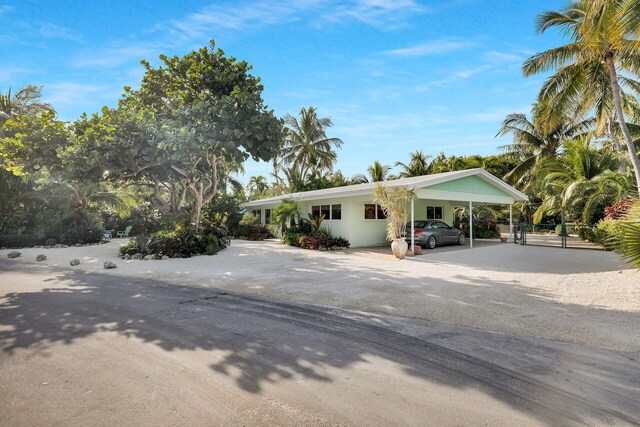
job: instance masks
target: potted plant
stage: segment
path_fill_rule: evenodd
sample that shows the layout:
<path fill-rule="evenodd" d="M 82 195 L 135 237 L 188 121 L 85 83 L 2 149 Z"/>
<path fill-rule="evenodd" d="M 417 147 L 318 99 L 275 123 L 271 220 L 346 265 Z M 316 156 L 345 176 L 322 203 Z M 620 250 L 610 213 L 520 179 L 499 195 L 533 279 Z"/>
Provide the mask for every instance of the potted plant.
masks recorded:
<path fill-rule="evenodd" d="M 408 245 L 404 237 L 406 229 L 407 215 L 407 205 L 415 196 L 415 192 L 405 187 L 395 187 L 391 190 L 381 184 L 377 184 L 374 194 L 374 203 L 379 205 L 387 217 L 387 239 L 391 241 L 391 248 L 396 258 L 403 259 L 406 255 L 408 249 Z"/>

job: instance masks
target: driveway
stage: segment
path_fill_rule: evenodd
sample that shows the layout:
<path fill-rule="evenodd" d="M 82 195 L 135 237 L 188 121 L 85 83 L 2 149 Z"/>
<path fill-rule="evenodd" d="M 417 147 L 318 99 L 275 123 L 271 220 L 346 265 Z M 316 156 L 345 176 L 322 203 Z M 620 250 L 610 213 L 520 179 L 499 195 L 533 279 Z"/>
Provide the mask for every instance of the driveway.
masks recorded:
<path fill-rule="evenodd" d="M 640 298 L 639 273 L 624 266 L 615 254 L 610 252 L 522 246 L 510 244 L 489 245 L 467 249 L 425 251 L 423 255 L 400 261 L 395 260 L 390 253 L 359 250 L 320 252 L 288 247 L 276 241 L 250 242 L 236 239 L 231 246 L 217 255 L 158 261 L 124 261 L 115 257 L 120 241 L 105 245 L 63 249 L 25 249 L 21 258 L 6 260 L 6 251 L 0 251 L 0 258 L 9 263 L 34 265 L 38 267 L 51 266 L 72 270 L 68 263 L 69 258 L 79 258 L 81 263 L 75 270 L 125 277 L 146 278 L 264 296 L 289 301 L 308 303 L 378 314 L 387 314 L 479 329 L 525 335 L 629 352 L 640 352 Z M 103 270 L 102 263 L 106 260 L 114 261 L 119 267 L 114 270 Z M 50 257 L 44 263 L 36 263 L 35 257 L 40 251 Z"/>
<path fill-rule="evenodd" d="M 428 323 L 423 321 L 345 311 L 177 284 L 170 281 L 155 281 L 0 259 L 0 425 L 270 425 L 619 425 L 640 423 L 640 364 L 629 355 L 550 341 Z M 220 262 L 223 257 L 209 257 L 209 262 Z"/>

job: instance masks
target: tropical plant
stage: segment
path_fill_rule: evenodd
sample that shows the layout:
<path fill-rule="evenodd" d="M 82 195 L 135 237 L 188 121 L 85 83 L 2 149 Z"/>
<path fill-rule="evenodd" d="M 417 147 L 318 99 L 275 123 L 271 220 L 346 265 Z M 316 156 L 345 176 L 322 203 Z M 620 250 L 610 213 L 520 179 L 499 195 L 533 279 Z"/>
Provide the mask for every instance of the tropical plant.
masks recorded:
<path fill-rule="evenodd" d="M 268 183 L 265 177 L 261 175 L 252 176 L 249 181 L 247 185 L 247 190 L 248 188 L 250 194 L 249 199 L 254 200 L 260 197 L 269 187 Z"/>
<path fill-rule="evenodd" d="M 286 199 L 281 201 L 280 205 L 273 209 L 271 216 L 272 223 L 284 233 L 289 226 L 293 226 L 300 221 L 301 215 L 300 207 L 298 203 L 291 199 Z"/>
<path fill-rule="evenodd" d="M 425 155 L 421 150 L 417 150 L 410 154 L 410 160 L 408 164 L 405 164 L 401 162 L 396 162 L 395 165 L 397 167 L 401 167 L 403 170 L 399 173 L 399 177 L 403 178 L 407 177 L 411 177 L 427 175 L 431 172 L 431 165 L 430 160 L 433 156 Z"/>
<path fill-rule="evenodd" d="M 42 87 L 33 85 L 24 86 L 12 95 L 11 88 L 4 94 L 0 92 L 0 136 L 1 134 L 3 125 L 8 120 L 21 116 L 35 116 L 43 112 L 53 110 L 50 104 L 41 102 L 40 100 L 42 93 Z"/>
<path fill-rule="evenodd" d="M 321 229 L 321 225 L 325 218 L 325 214 L 321 214 L 320 216 L 313 216 L 310 212 L 308 215 L 308 220 L 312 228 L 312 233 L 316 233 L 317 231 Z"/>
<path fill-rule="evenodd" d="M 640 183 L 640 160 L 626 121 L 623 94 L 620 83 L 624 79 L 620 72 L 635 73 L 640 65 L 640 50 L 637 40 L 630 37 L 629 23 L 624 21 L 626 2 L 618 0 L 602 1 L 572 0 L 560 12 L 550 11 L 544 12 L 538 18 L 536 27 L 540 34 L 553 27 L 559 28 L 572 39 L 569 44 L 534 55 L 524 63 L 523 70 L 525 77 L 555 69 L 557 80 L 566 80 L 571 77 L 570 72 L 590 73 L 586 79 L 574 79 L 574 85 L 559 92 L 566 102 L 574 102 L 582 97 L 583 105 L 579 108 L 589 110 L 594 108 L 611 119 L 611 115 L 603 102 L 597 102 L 594 106 L 593 101 L 610 95 L 601 91 L 594 97 L 586 93 L 595 86 L 603 88 L 601 76 L 605 74 L 601 69 L 603 64 L 610 83 L 610 94 L 616 119 L 620 127 L 634 171 L 637 183 Z M 554 121 L 549 119 L 549 125 L 554 126 Z M 574 70 L 566 67 L 575 65 Z M 549 91 L 553 99 L 554 91 Z M 584 81 L 584 85 L 576 84 Z"/>
<path fill-rule="evenodd" d="M 353 177 L 353 182 L 357 184 L 373 182 L 380 182 L 385 181 L 396 178 L 390 174 L 391 169 L 392 170 L 391 166 L 386 165 L 382 165 L 379 161 L 374 161 L 373 165 L 369 166 L 367 169 L 367 174 L 369 175 L 358 174 Z"/>
<path fill-rule="evenodd" d="M 533 215 L 534 224 L 538 224 L 546 213 L 552 211 L 560 211 L 563 217 L 568 207 L 581 202 L 583 207 L 591 191 L 598 184 L 601 175 L 611 171 L 612 157 L 610 152 L 602 150 L 594 150 L 591 143 L 591 137 L 580 137 L 573 141 L 565 142 L 566 153 L 560 158 L 547 159 L 540 167 L 539 172 L 540 178 L 537 182 L 537 189 L 540 194 L 544 194 L 543 202 Z"/>
<path fill-rule="evenodd" d="M 526 115 L 517 113 L 508 115 L 505 119 L 496 137 L 509 135 L 513 136 L 513 143 L 499 147 L 509 155 L 517 159 L 519 163 L 504 176 L 505 181 L 523 188 L 531 181 L 535 165 L 546 159 L 557 157 L 562 151 L 564 143 L 591 129 L 594 124 L 593 120 L 572 121 L 567 118 L 551 130 L 547 130 L 537 114 L 537 110 L 534 108 L 533 121 L 529 120 Z"/>
<path fill-rule="evenodd" d="M 379 204 L 387 218 L 387 239 L 390 241 L 401 238 L 404 234 L 406 230 L 407 216 L 407 204 L 416 197 L 415 191 L 405 186 L 395 186 L 392 190 L 381 184 L 377 184 L 374 193 L 374 203 Z"/>
<path fill-rule="evenodd" d="M 636 201 L 634 205 L 630 210 L 626 218 L 619 222 L 618 234 L 614 238 L 616 241 L 618 249 L 620 249 L 625 259 L 637 268 L 640 269 L 640 203 Z"/>
<path fill-rule="evenodd" d="M 332 126 L 332 121 L 326 117 L 318 117 L 317 110 L 314 106 L 300 109 L 300 120 L 290 115 L 285 115 L 285 121 L 288 131 L 281 153 L 284 163 L 291 166 L 296 170 L 300 181 L 304 182 L 309 176 L 314 177 L 322 170 L 331 171 L 337 159 L 336 149 L 341 147 L 343 143 L 341 139 L 327 137 L 326 129 Z"/>

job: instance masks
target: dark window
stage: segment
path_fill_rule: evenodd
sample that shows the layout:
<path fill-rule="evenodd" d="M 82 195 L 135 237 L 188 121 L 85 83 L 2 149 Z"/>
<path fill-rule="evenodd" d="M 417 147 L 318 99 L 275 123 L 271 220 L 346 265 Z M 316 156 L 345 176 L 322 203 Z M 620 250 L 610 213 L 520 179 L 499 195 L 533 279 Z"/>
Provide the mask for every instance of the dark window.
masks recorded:
<path fill-rule="evenodd" d="M 331 219 L 330 216 L 331 212 L 330 209 L 330 205 L 324 205 L 320 206 L 320 214 L 321 216 L 324 215 L 324 219 L 327 220 Z"/>
<path fill-rule="evenodd" d="M 320 206 L 312 206 L 311 210 L 311 214 L 313 218 L 318 218 L 320 215 Z"/>
<path fill-rule="evenodd" d="M 334 220 L 340 220 L 341 218 L 341 205 L 339 204 L 335 205 L 331 205 L 331 219 Z"/>
<path fill-rule="evenodd" d="M 376 205 L 374 204 L 365 204 L 364 214 L 364 218 L 367 219 L 376 219 Z"/>
<path fill-rule="evenodd" d="M 265 209 L 265 224 L 271 224 L 271 209 Z"/>
<path fill-rule="evenodd" d="M 311 214 L 313 218 L 318 218 L 322 215 L 324 215 L 324 220 L 341 220 L 341 205 L 317 205 L 311 207 Z"/>
<path fill-rule="evenodd" d="M 381 207 L 381 206 L 374 204 L 365 204 L 365 213 L 364 218 L 367 219 L 387 219 L 387 217 Z"/>
<path fill-rule="evenodd" d="M 259 218 L 261 218 L 261 210 L 253 210 L 251 211 L 252 215 L 253 215 Z"/>
<path fill-rule="evenodd" d="M 427 213 L 427 219 L 433 220 L 436 219 L 443 219 L 443 208 L 440 206 L 427 206 L 427 210 L 426 215 Z"/>

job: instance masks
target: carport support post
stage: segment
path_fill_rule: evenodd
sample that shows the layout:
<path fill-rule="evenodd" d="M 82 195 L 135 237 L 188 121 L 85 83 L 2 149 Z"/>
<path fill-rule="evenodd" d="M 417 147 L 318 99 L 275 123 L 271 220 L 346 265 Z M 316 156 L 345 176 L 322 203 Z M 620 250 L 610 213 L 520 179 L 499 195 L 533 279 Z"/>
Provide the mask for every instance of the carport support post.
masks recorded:
<path fill-rule="evenodd" d="M 513 242 L 513 221 L 512 208 L 512 204 L 510 204 L 509 207 L 509 242 Z"/>
<path fill-rule="evenodd" d="M 472 201 L 470 201 L 469 204 L 469 226 L 470 244 L 470 248 L 473 248 L 473 208 Z"/>
<path fill-rule="evenodd" d="M 412 198 L 411 201 L 411 250 L 414 255 L 415 255 L 415 245 L 414 241 L 415 237 L 414 228 L 414 198 Z"/>

